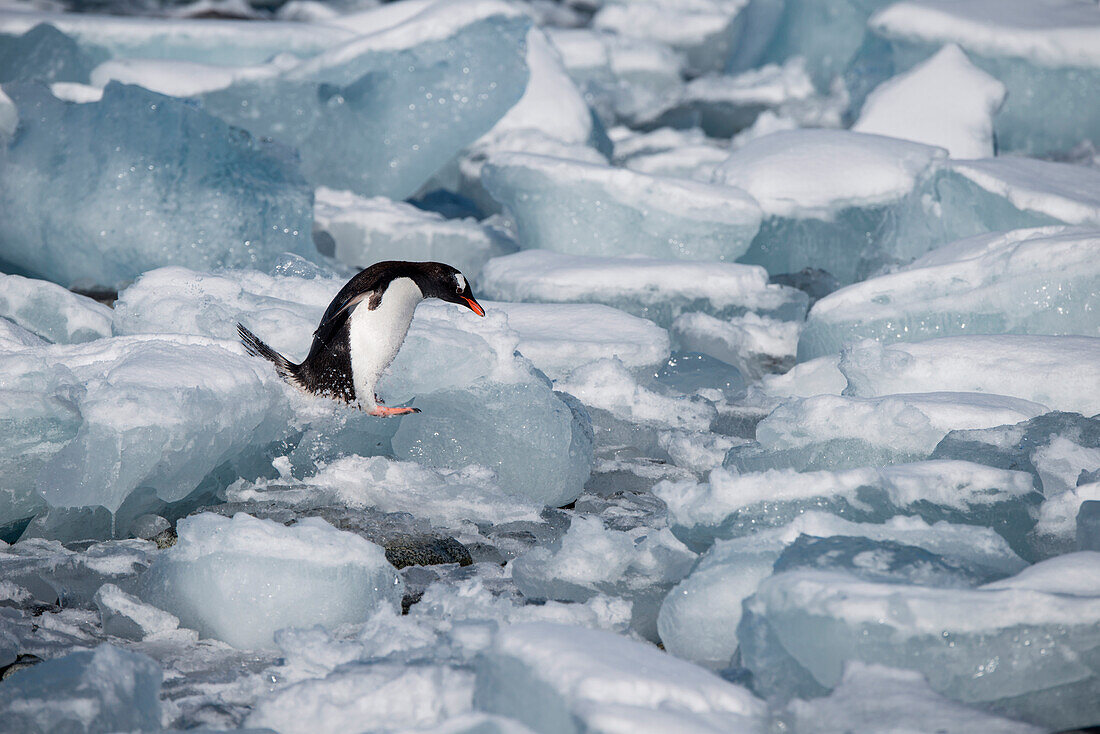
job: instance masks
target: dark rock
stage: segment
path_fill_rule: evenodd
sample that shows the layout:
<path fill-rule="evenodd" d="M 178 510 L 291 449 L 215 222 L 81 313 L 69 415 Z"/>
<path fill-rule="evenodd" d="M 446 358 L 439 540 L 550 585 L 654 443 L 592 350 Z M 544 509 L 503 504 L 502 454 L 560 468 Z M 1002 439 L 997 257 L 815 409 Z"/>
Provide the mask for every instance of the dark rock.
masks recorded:
<path fill-rule="evenodd" d="M 410 566 L 425 566 L 456 563 L 460 566 L 472 565 L 473 561 L 469 552 L 463 544 L 453 538 L 442 538 L 431 536 L 411 536 L 392 541 L 384 546 L 387 560 L 398 569 Z"/>
<path fill-rule="evenodd" d="M 42 662 L 42 659 L 35 655 L 31 654 L 20 654 L 15 661 L 0 669 L 0 681 L 5 680 L 12 675 L 22 670 L 32 667 L 37 664 Z"/>

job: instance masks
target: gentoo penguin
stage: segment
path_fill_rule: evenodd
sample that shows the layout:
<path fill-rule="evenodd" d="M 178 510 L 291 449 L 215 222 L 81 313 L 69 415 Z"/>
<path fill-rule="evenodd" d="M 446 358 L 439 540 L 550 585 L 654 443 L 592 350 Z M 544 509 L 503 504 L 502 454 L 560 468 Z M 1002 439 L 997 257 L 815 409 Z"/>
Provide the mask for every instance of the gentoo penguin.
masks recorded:
<path fill-rule="evenodd" d="M 389 408 L 382 406 L 375 392 L 376 383 L 395 357 L 406 336 L 416 307 L 423 299 L 432 297 L 465 306 L 484 317 L 484 311 L 474 298 L 467 279 L 455 268 L 439 262 L 384 261 L 374 264 L 353 277 L 339 292 L 328 307 L 316 330 L 309 354 L 301 364 L 294 364 L 271 348 L 241 324 L 236 324 L 240 338 L 248 353 L 271 361 L 280 375 L 289 382 L 309 391 L 349 402 L 357 401 L 360 408 L 375 416 L 389 416 L 420 412 L 415 408 Z"/>

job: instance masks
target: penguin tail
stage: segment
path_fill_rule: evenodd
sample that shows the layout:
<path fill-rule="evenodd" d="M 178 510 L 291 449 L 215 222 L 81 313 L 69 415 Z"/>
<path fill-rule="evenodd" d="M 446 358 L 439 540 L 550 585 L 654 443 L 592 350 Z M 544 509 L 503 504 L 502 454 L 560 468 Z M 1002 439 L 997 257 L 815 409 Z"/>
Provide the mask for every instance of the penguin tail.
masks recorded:
<path fill-rule="evenodd" d="M 298 370 L 299 366 L 292 363 L 284 356 L 275 351 L 244 326 L 238 322 L 237 331 L 241 342 L 248 353 L 254 356 L 261 357 L 273 363 L 277 372 L 283 379 L 296 385 L 300 385 Z"/>

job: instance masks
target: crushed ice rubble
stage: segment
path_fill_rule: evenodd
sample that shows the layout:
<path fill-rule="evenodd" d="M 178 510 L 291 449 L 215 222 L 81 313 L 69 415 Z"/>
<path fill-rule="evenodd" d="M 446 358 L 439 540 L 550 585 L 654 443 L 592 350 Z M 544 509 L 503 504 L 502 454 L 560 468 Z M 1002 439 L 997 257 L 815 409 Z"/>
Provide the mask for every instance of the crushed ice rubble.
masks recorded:
<path fill-rule="evenodd" d="M 1100 724 L 1100 109 L 1100 9 L 1090 0 L 643 0 L 566 1 L 430 0 L 258 3 L 19 0 L 0 9 L 0 732 L 89 732 L 243 728 L 281 732 L 871 732 L 1052 732 Z M 380 392 L 424 413 L 386 422 L 291 389 L 235 342 L 237 319 L 290 355 L 303 355 L 321 311 L 354 269 L 387 258 L 444 260 L 467 272 L 488 312 L 485 320 L 426 302 Z"/>

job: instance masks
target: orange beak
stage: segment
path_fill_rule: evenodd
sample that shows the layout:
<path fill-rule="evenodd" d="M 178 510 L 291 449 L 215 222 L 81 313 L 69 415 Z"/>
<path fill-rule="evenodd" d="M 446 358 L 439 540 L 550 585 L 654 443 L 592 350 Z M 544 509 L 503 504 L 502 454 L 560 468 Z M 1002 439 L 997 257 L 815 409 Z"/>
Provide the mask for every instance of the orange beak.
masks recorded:
<path fill-rule="evenodd" d="M 478 315 L 483 317 L 485 314 L 484 309 L 472 298 L 462 297 L 469 309 Z"/>

